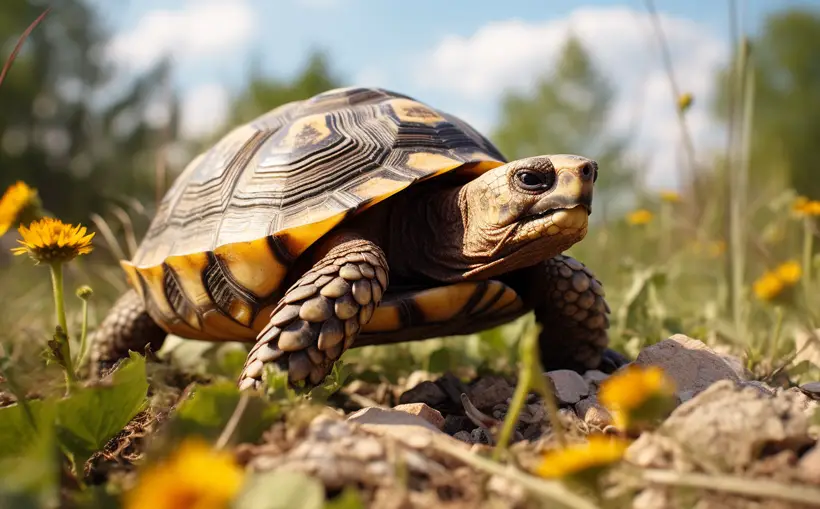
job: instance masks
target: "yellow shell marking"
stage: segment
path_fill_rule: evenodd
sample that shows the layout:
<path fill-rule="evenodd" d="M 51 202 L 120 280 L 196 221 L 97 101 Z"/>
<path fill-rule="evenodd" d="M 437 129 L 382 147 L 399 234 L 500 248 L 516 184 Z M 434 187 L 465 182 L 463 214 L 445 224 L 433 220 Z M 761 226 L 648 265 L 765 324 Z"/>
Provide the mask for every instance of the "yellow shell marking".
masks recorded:
<path fill-rule="evenodd" d="M 320 142 L 329 136 L 331 132 L 326 123 L 326 115 L 324 113 L 306 116 L 293 122 L 289 128 L 286 136 L 284 136 L 280 143 L 280 147 L 297 148 L 313 145 Z"/>
<path fill-rule="evenodd" d="M 180 285 L 182 291 L 190 303 L 194 306 L 201 309 L 213 304 L 202 280 L 202 275 L 208 264 L 208 256 L 204 253 L 195 253 L 195 254 L 175 256 L 166 259 L 166 264 L 179 276 L 177 279 Z"/>
<path fill-rule="evenodd" d="M 506 286 L 500 282 L 493 280 L 488 281 L 488 286 L 483 296 L 479 302 L 473 307 L 472 311 L 481 310 L 485 308 L 489 302 L 499 294 Z"/>
<path fill-rule="evenodd" d="M 135 267 L 131 262 L 122 260 L 124 261 L 120 261 L 120 265 L 126 274 L 127 282 L 133 287 L 140 297 L 144 299 L 143 289 L 140 278 Z"/>
<path fill-rule="evenodd" d="M 387 302 L 375 308 L 371 321 L 362 327 L 362 332 L 384 332 L 397 330 L 401 327 L 401 323 L 399 311 L 399 302 L 391 303 Z"/>
<path fill-rule="evenodd" d="M 423 152 L 417 152 L 410 155 L 407 162 L 407 166 L 414 169 L 426 172 L 433 172 L 433 175 L 444 173 L 454 168 L 465 164 L 460 161 L 439 154 Z"/>
<path fill-rule="evenodd" d="M 506 287 L 504 293 L 492 307 L 491 309 L 492 311 L 499 310 L 503 308 L 514 301 L 519 298 L 516 292 L 510 288 Z"/>
<path fill-rule="evenodd" d="M 236 320 L 243 325 L 250 327 L 253 316 L 253 309 L 247 302 L 237 299 L 236 299 L 231 302 L 229 309 L 229 314 Z"/>
<path fill-rule="evenodd" d="M 136 269 L 144 279 L 151 299 L 161 314 L 165 317 L 171 318 L 176 316 L 175 312 L 171 307 L 165 295 L 163 269 L 161 265 L 156 265 L 158 266 L 139 268 Z"/>
<path fill-rule="evenodd" d="M 370 199 L 379 197 L 383 195 L 391 195 L 408 186 L 407 181 L 399 181 L 380 177 L 376 177 L 365 181 L 349 190 L 352 194 L 364 199 Z"/>
<path fill-rule="evenodd" d="M 446 119 L 441 116 L 436 112 L 429 108 L 415 101 L 407 99 L 395 99 L 388 102 L 397 116 L 402 122 L 408 122 L 423 123 L 431 125 L 446 121 Z"/>
<path fill-rule="evenodd" d="M 240 325 L 221 313 L 216 309 L 210 309 L 202 315 L 203 329 L 219 341 L 251 341 L 255 339 L 256 333 L 253 329 Z M 235 301 L 229 306 L 233 309 Z"/>
<path fill-rule="evenodd" d="M 443 322 L 448 320 L 462 310 L 470 298 L 475 292 L 477 285 L 474 283 L 459 283 L 453 285 L 426 290 L 418 293 L 413 299 L 424 316 L 426 322 Z"/>
<path fill-rule="evenodd" d="M 259 298 L 264 298 L 270 295 L 277 289 L 287 272 L 287 268 L 278 261 L 269 246 L 267 238 L 262 238 L 253 241 L 228 244 L 215 249 L 214 253 L 221 260 L 236 282 Z"/>

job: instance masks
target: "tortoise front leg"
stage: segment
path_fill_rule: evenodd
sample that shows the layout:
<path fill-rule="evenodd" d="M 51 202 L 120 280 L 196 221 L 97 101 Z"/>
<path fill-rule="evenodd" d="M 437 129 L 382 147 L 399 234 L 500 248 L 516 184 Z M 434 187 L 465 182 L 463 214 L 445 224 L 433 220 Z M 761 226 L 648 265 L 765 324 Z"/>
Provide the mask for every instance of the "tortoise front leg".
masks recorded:
<path fill-rule="evenodd" d="M 388 266 L 382 250 L 370 240 L 356 239 L 342 242 L 334 247 L 287 291 L 271 314 L 270 322 L 257 338 L 257 342 L 250 353 L 238 382 L 241 390 L 260 386 L 264 364 L 274 362 L 283 370 L 287 370 L 291 383 L 308 379 L 314 385 L 322 381 L 329 373 L 335 360 L 352 345 L 362 325 L 368 323 L 387 288 L 388 280 Z"/>
<path fill-rule="evenodd" d="M 536 319 L 542 326 L 540 337 L 541 360 L 545 369 L 572 369 L 578 371 L 593 369 L 611 372 L 627 362 L 625 358 L 607 347 L 610 309 L 605 299 L 605 294 L 600 282 L 584 264 L 567 255 L 559 255 L 532 268 L 531 280 L 533 284 L 531 297 Z"/>

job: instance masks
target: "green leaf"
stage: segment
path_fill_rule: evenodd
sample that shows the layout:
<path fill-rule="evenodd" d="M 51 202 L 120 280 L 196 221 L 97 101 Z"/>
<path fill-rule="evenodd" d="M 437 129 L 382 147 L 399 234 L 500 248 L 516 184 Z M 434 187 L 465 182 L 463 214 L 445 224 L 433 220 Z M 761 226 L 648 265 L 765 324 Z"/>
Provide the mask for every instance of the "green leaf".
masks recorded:
<path fill-rule="evenodd" d="M 26 407 L 18 403 L 0 409 L 0 458 L 16 457 L 34 445 L 51 431 L 53 425 L 55 408 L 51 402 L 42 400 L 29 400 L 26 404 L 30 413 L 26 411 Z"/>
<path fill-rule="evenodd" d="M 336 361 L 333 366 L 331 372 L 320 385 L 312 389 L 309 393 L 311 400 L 318 402 L 326 402 L 329 397 L 341 389 L 346 381 L 349 377 L 352 371 L 351 367 L 341 361 Z"/>
<path fill-rule="evenodd" d="M 358 491 L 354 488 L 349 486 L 344 489 L 342 493 L 332 500 L 326 502 L 323 509 L 364 509 L 364 504 Z"/>
<path fill-rule="evenodd" d="M 322 509 L 324 505 L 325 494 L 323 485 L 317 480 L 304 474 L 296 472 L 280 471 L 282 472 L 269 472 L 254 474 L 248 479 L 242 491 L 233 505 L 233 509 L 289 509 L 293 508 L 308 509 Z"/>
<path fill-rule="evenodd" d="M 17 404 L 0 409 L 0 507 L 29 508 L 53 506 L 57 495 L 61 456 L 53 432 L 55 405 L 49 401 L 33 400 L 28 403 L 35 426 L 21 405 Z"/>
<path fill-rule="evenodd" d="M 87 459 L 95 452 L 100 449 L 127 424 L 136 415 L 145 407 L 148 385 L 145 372 L 145 359 L 134 352 L 101 386 L 85 388 L 75 388 L 69 398 L 57 401 L 58 435 L 59 441 L 73 457 L 76 466 L 80 470 Z"/>
<path fill-rule="evenodd" d="M 197 387 L 193 396 L 182 404 L 169 424 L 169 430 L 172 440 L 177 440 L 185 436 L 197 435 L 213 441 L 219 436 L 233 414 L 239 403 L 241 393 L 232 382 L 220 382 L 212 385 Z M 279 415 L 279 406 L 266 401 L 256 394 L 248 393 L 249 400 L 239 420 L 231 442 L 254 442 L 270 427 Z"/>
<path fill-rule="evenodd" d="M 430 354 L 427 363 L 427 371 L 431 373 L 443 373 L 449 370 L 451 366 L 451 353 L 449 348 L 445 347 L 441 347 Z"/>

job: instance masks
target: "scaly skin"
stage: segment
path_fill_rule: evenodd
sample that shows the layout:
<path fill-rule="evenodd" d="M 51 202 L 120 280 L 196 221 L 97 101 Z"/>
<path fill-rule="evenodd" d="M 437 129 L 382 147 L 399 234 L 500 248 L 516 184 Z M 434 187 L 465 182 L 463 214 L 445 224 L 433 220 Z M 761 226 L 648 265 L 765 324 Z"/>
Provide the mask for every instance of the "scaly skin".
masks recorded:
<path fill-rule="evenodd" d="M 291 382 L 298 382 L 307 379 L 313 384 L 321 382 L 344 351 L 351 347 L 361 327 L 369 322 L 388 285 L 387 264 L 382 250 L 369 240 L 352 239 L 348 236 L 325 255 L 321 260 L 287 291 L 277 307 L 272 311 L 270 323 L 260 334 L 246 362 L 238 383 L 241 389 L 258 387 L 261 382 L 264 364 L 274 362 L 287 371 Z"/>
<path fill-rule="evenodd" d="M 150 317 L 146 311 L 143 301 L 133 289 L 126 292 L 116 301 L 106 317 L 93 334 L 90 340 L 91 349 L 90 353 L 92 370 L 98 374 L 114 365 L 119 360 L 128 356 L 128 350 L 143 354 L 147 345 L 155 352 L 160 349 L 167 335 Z"/>

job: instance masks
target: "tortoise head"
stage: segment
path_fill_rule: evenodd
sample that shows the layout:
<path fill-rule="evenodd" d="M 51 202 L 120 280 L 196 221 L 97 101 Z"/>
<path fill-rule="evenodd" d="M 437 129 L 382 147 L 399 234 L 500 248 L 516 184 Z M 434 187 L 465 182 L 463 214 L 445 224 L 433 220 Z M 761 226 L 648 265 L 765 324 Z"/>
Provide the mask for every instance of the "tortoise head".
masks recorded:
<path fill-rule="evenodd" d="M 464 244 L 473 260 L 484 261 L 464 276 L 489 277 L 536 264 L 559 254 L 584 238 L 591 209 L 594 183 L 597 179 L 598 167 L 595 161 L 575 155 L 548 155 L 516 160 L 487 172 L 464 186 L 461 203 L 466 221 Z"/>

